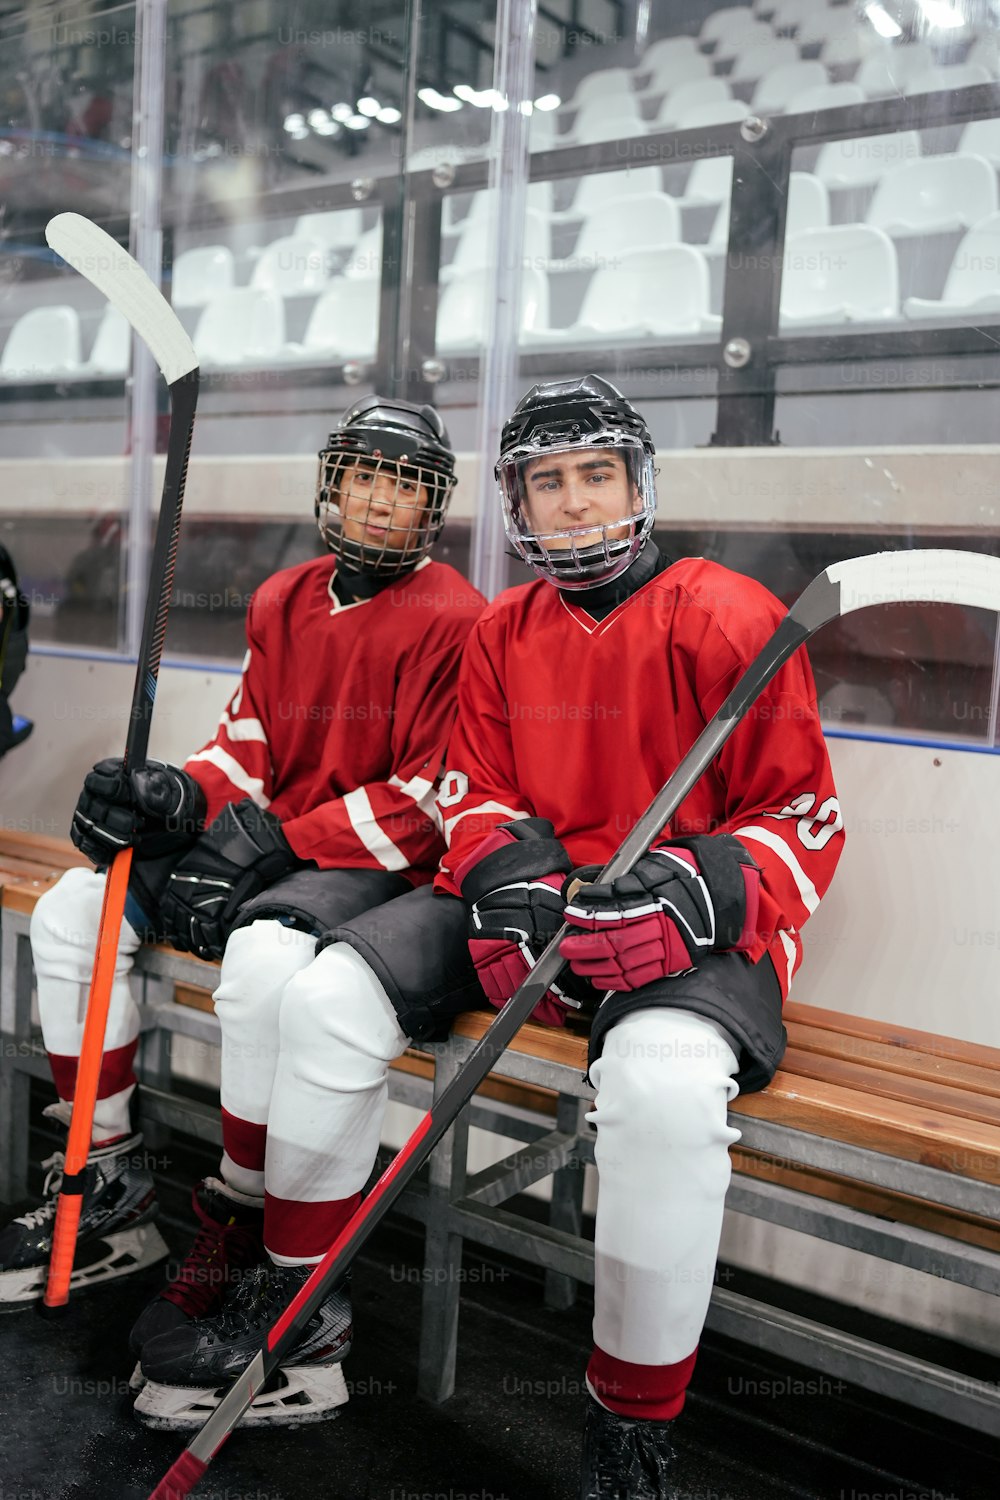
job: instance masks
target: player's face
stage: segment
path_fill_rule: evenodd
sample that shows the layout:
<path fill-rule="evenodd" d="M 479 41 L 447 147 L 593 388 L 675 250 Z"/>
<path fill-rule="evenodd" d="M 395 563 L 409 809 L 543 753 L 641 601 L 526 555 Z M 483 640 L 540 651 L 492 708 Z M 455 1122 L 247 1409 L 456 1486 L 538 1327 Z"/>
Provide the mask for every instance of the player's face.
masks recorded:
<path fill-rule="evenodd" d="M 542 536 L 571 528 L 575 528 L 573 537 L 553 537 L 545 542 L 546 549 L 567 550 L 574 544 L 579 548 L 601 543 L 602 531 L 586 531 L 587 526 L 600 527 L 638 513 L 642 506 L 641 497 L 630 479 L 624 459 L 620 454 L 605 449 L 594 448 L 548 454 L 528 461 L 523 476 L 525 517 L 530 531 Z M 613 541 L 628 534 L 627 523 L 609 528 L 607 538 Z"/>
<path fill-rule="evenodd" d="M 385 460 L 370 463 L 356 462 L 344 467 L 340 475 L 338 505 L 343 517 L 343 534 L 348 539 L 368 546 L 397 551 L 405 551 L 423 541 L 423 530 L 429 523 L 432 502 L 425 485 L 419 483 L 412 471 Z"/>

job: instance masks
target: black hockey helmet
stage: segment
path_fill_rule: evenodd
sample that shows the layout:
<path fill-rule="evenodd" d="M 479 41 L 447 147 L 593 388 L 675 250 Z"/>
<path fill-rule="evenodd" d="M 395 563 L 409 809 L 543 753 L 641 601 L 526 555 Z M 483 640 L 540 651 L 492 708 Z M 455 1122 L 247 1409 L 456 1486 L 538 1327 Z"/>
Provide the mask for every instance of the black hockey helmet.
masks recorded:
<path fill-rule="evenodd" d="M 351 568 L 387 576 L 407 570 L 428 553 L 442 528 L 455 482 L 455 459 L 444 423 L 432 405 L 418 405 L 401 399 L 370 395 L 359 400 L 346 413 L 320 452 L 315 512 L 319 528 L 328 548 Z M 390 548 L 383 544 L 363 542 L 346 535 L 339 503 L 343 472 L 352 467 L 390 472 L 399 484 L 406 480 L 424 486 L 431 502 L 417 510 L 404 547 Z"/>
<path fill-rule="evenodd" d="M 645 420 L 616 387 L 599 375 L 589 374 L 579 379 L 541 383 L 529 389 L 502 430 L 500 455 L 495 471 L 500 488 L 507 537 L 523 560 L 560 588 L 573 590 L 591 587 L 620 575 L 635 558 L 653 527 L 656 508 L 654 445 Z M 525 471 L 528 464 L 544 455 L 573 452 L 586 448 L 610 448 L 621 455 L 637 502 L 630 513 L 600 526 L 589 523 L 540 534 L 531 527 L 525 512 Z"/>

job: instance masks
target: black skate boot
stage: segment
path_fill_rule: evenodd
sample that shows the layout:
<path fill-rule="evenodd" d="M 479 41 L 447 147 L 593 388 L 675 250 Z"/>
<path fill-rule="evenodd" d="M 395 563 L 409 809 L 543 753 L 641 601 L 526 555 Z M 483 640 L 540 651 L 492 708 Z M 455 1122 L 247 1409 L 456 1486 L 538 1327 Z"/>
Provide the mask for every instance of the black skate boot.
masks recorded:
<path fill-rule="evenodd" d="M 145 1269 L 166 1256 L 169 1250 L 154 1223 L 156 1200 L 152 1176 L 143 1158 L 141 1135 L 132 1135 L 91 1149 L 84 1172 L 85 1183 L 74 1266 L 70 1282 L 70 1292 Z M 45 1290 L 59 1190 L 63 1176 L 64 1152 L 57 1152 L 42 1164 L 48 1169 L 42 1205 L 14 1219 L 0 1233 L 0 1307 L 10 1308 L 40 1300 Z M 71 1109 L 61 1102 L 48 1106 L 43 1113 L 68 1127 Z"/>
<path fill-rule="evenodd" d="M 588 1403 L 584 1438 L 580 1500 L 676 1500 L 676 1491 L 670 1482 L 676 1460 L 670 1436 L 676 1422 L 626 1418 L 609 1411 L 590 1396 Z"/>
<path fill-rule="evenodd" d="M 144 1343 L 141 1364 L 146 1382 L 133 1410 L 146 1426 L 170 1429 L 199 1428 L 224 1396 L 231 1380 L 243 1372 L 265 1342 L 266 1335 L 309 1276 L 311 1266 L 283 1267 L 268 1261 L 245 1275 L 215 1317 L 188 1323 Z M 343 1283 L 330 1294 L 308 1324 L 305 1335 L 242 1418 L 243 1425 L 299 1425 L 328 1419 L 348 1397 L 340 1362 L 349 1351 L 352 1334 L 351 1300 Z"/>
<path fill-rule="evenodd" d="M 211 1317 L 218 1311 L 242 1275 L 267 1258 L 263 1242 L 263 1201 L 238 1193 L 219 1180 L 209 1178 L 197 1184 L 192 1193 L 192 1206 L 201 1226 L 192 1247 L 169 1283 L 146 1305 L 132 1329 L 129 1342 L 132 1354 L 139 1362 L 144 1345 L 151 1339 L 187 1322 Z M 131 1383 L 134 1390 L 142 1389 L 138 1364 Z"/>

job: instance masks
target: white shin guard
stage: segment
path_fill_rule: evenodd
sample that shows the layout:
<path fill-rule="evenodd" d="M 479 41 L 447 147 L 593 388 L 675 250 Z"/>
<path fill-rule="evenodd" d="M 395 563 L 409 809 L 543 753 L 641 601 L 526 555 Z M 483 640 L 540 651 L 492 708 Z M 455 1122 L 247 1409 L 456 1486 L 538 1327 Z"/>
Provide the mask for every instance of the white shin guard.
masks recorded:
<path fill-rule="evenodd" d="M 37 900 L 30 922 L 30 940 L 36 976 L 39 1013 L 44 1043 L 48 1052 L 64 1057 L 79 1057 L 106 881 L 104 876 L 91 869 L 71 868 Z M 123 919 L 109 1008 L 104 1049 L 106 1053 L 135 1042 L 139 1032 L 139 1014 L 131 993 L 129 977 L 141 939 L 128 922 Z M 93 1132 L 95 1141 L 129 1133 L 129 1102 L 132 1086 L 96 1102 Z"/>
<path fill-rule="evenodd" d="M 220 1098 L 223 1109 L 242 1120 L 261 1125 L 267 1124 L 279 1046 L 279 1015 L 285 989 L 294 976 L 314 960 L 316 937 L 266 918 L 231 933 L 223 955 L 220 981 L 213 997 L 222 1035 Z M 263 1196 L 263 1173 L 236 1164 L 224 1153 L 221 1170 L 228 1186 L 259 1198 Z"/>
<path fill-rule="evenodd" d="M 388 1063 L 405 1052 L 408 1042 L 384 988 L 366 961 L 346 943 L 326 947 L 287 987 L 281 1009 L 281 1047 L 268 1126 L 266 1185 L 268 1193 L 308 1203 L 345 1199 L 363 1187 L 375 1162 L 388 1090 Z"/>
<path fill-rule="evenodd" d="M 642 1365 L 671 1365 L 690 1355 L 699 1342 L 711 1294 L 721 1232 L 724 1200 L 731 1173 L 729 1148 L 741 1135 L 727 1124 L 727 1104 L 737 1095 L 738 1060 L 721 1027 L 691 1012 L 668 1008 L 652 1008 L 628 1014 L 608 1032 L 602 1055 L 590 1071 L 598 1095 L 588 1119 L 597 1125 L 595 1157 L 599 1175 L 596 1239 L 594 1340 L 599 1349 L 624 1361 Z"/>

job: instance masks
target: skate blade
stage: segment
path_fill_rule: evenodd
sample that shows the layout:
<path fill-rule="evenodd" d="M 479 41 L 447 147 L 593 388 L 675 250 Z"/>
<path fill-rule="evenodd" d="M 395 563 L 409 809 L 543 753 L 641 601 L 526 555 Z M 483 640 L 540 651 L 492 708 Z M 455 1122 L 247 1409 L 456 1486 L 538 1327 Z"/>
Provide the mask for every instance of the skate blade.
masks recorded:
<path fill-rule="evenodd" d="M 76 1264 L 70 1278 L 70 1293 L 135 1273 L 167 1257 L 169 1250 L 155 1224 L 150 1222 L 113 1232 L 81 1247 L 81 1254 L 90 1254 L 94 1257 L 86 1264 Z M 38 1266 L 0 1273 L 0 1306 L 6 1310 L 31 1304 L 43 1297 L 48 1277 L 48 1263 Z"/>
<path fill-rule="evenodd" d="M 281 1368 L 266 1388 L 255 1399 L 240 1420 L 240 1427 L 299 1426 L 331 1419 L 349 1398 L 342 1364 L 333 1365 Z M 216 1409 L 231 1387 L 227 1385 L 201 1388 L 166 1385 L 147 1379 L 133 1409 L 136 1416 L 146 1427 L 174 1431 L 200 1428 Z"/>
<path fill-rule="evenodd" d="M 134 1394 L 140 1393 L 146 1383 L 146 1378 L 142 1372 L 141 1365 L 141 1360 L 137 1360 L 129 1380 L 129 1391 Z"/>

